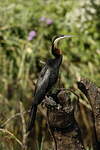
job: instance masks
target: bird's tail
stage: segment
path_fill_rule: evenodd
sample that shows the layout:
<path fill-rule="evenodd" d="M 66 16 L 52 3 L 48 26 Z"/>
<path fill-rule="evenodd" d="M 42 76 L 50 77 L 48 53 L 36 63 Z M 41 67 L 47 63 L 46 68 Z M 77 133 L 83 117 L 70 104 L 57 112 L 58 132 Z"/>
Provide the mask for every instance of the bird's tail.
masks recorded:
<path fill-rule="evenodd" d="M 29 115 L 30 119 L 28 124 L 28 128 L 27 131 L 31 131 L 34 125 L 35 120 L 36 116 L 37 109 L 37 105 L 32 105 L 30 113 L 30 117 Z"/>

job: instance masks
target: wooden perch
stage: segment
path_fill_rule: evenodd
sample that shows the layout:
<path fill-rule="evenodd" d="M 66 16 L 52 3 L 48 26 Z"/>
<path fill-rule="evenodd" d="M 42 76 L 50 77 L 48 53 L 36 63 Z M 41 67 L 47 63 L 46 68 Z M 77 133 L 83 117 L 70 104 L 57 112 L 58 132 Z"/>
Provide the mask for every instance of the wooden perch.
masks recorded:
<path fill-rule="evenodd" d="M 94 126 L 95 133 L 97 146 L 97 149 L 100 149 L 100 88 L 99 88 L 93 83 L 89 80 L 87 79 L 81 79 L 81 81 L 77 82 L 78 87 L 85 95 L 89 101 L 92 108 L 92 114 Z"/>
<path fill-rule="evenodd" d="M 78 96 L 73 92 L 70 90 L 61 89 L 56 92 L 45 97 L 44 103 L 47 108 L 47 114 L 49 129 L 52 135 L 55 145 L 55 150 L 84 150 L 88 148 L 91 149 L 95 150 L 99 150 L 100 148 L 100 88 L 96 87 L 96 85 L 85 79 L 80 80 L 82 81 L 77 82 L 78 88 L 79 89 L 75 90 L 82 93 L 78 93 Z M 82 98 L 82 94 L 84 103 L 81 103 L 80 98 Z"/>
<path fill-rule="evenodd" d="M 54 95 L 53 94 L 46 98 L 44 102 L 47 108 L 47 113 L 49 128 L 52 134 L 55 144 L 55 150 L 85 150 L 81 136 L 81 133 L 78 125 L 75 119 L 74 114 L 75 106 L 77 103 L 76 103 L 71 100 L 71 92 L 66 92 L 65 90 L 61 90 Z M 78 100 L 76 101 L 78 102 Z"/>

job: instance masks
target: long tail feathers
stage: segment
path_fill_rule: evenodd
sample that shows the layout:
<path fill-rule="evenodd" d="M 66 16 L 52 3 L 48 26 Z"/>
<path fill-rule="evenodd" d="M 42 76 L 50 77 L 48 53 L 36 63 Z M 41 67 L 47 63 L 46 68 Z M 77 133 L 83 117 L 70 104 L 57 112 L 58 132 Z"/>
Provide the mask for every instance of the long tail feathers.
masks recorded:
<path fill-rule="evenodd" d="M 35 120 L 36 116 L 37 109 L 37 105 L 32 105 L 30 113 L 30 117 L 29 115 L 30 118 L 27 131 L 31 131 L 34 125 Z"/>

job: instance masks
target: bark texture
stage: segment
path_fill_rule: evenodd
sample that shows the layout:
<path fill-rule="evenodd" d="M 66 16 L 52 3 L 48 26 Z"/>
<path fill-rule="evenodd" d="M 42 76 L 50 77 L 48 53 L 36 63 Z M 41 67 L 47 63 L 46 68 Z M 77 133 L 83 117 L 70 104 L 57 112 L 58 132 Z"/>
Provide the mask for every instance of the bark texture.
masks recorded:
<path fill-rule="evenodd" d="M 73 102 L 71 99 L 71 92 L 66 92 L 65 90 L 61 90 L 55 94 L 48 97 L 46 97 L 45 104 L 47 108 L 47 113 L 49 128 L 52 134 L 53 140 L 54 138 L 55 146 L 55 150 L 85 150 L 81 136 L 81 133 L 78 125 L 75 119 L 74 114 L 75 106 L 77 103 Z M 78 100 L 76 101 L 78 102 Z"/>
<path fill-rule="evenodd" d="M 100 142 L 100 88 L 99 88 L 93 83 L 89 80 L 86 79 L 82 79 L 79 83 L 78 81 L 78 86 L 80 90 L 84 93 L 89 101 L 92 108 L 93 115 L 94 119 L 95 129 L 96 131 L 97 141 Z"/>

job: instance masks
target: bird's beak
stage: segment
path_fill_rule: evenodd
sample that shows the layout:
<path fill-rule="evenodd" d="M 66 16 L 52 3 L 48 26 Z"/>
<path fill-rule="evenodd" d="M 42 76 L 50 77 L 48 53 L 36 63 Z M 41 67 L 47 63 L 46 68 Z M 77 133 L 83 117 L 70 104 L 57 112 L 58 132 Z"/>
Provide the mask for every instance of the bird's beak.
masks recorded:
<path fill-rule="evenodd" d="M 72 37 L 77 37 L 74 35 L 63 35 L 63 36 L 56 38 L 54 42 L 54 46 L 57 47 L 58 43 L 61 39 Z"/>

